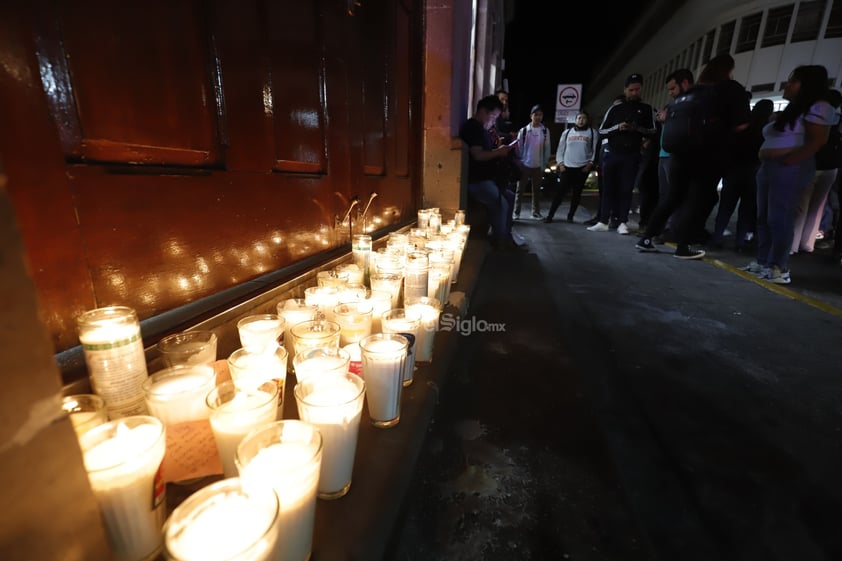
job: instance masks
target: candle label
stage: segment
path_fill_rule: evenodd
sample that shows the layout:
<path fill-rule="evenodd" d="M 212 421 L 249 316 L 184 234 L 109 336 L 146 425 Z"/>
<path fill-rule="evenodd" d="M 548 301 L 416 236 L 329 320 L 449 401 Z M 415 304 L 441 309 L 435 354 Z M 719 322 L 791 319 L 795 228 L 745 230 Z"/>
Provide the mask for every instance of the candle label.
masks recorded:
<path fill-rule="evenodd" d="M 140 334 L 138 333 L 129 338 L 118 341 L 103 343 L 83 344 L 83 351 L 104 351 L 126 346 L 136 341 L 140 340 Z"/>
<path fill-rule="evenodd" d="M 153 511 L 164 503 L 166 494 L 166 483 L 163 474 L 163 460 L 157 470 L 154 479 L 152 494 L 151 508 Z"/>

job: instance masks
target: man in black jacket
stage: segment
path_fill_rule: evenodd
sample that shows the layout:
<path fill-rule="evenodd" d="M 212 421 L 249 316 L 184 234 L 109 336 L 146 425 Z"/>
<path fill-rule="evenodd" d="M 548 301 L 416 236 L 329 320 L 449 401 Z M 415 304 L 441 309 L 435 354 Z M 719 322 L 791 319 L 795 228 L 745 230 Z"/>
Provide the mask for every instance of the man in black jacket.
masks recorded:
<path fill-rule="evenodd" d="M 641 93 L 643 80 L 641 74 L 631 74 L 625 81 L 625 101 L 611 107 L 604 117 L 599 133 L 608 139 L 601 168 L 604 182 L 603 203 L 600 210 L 599 221 L 587 230 L 600 232 L 609 230 L 609 224 L 616 225 L 618 235 L 626 235 L 630 232 L 627 224 L 635 181 L 640 163 L 643 140 L 656 134 L 654 119 L 654 112 L 651 106 L 641 101 Z"/>

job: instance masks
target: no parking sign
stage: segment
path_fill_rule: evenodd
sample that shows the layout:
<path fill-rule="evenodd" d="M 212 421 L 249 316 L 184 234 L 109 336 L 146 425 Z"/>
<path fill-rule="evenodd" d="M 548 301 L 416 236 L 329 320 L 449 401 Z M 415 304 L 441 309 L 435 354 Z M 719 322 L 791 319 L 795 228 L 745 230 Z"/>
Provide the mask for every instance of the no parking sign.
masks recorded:
<path fill-rule="evenodd" d="M 555 123 L 570 123 L 575 122 L 575 118 L 581 108 L 581 102 L 582 84 L 559 84 L 557 89 L 556 106 Z"/>

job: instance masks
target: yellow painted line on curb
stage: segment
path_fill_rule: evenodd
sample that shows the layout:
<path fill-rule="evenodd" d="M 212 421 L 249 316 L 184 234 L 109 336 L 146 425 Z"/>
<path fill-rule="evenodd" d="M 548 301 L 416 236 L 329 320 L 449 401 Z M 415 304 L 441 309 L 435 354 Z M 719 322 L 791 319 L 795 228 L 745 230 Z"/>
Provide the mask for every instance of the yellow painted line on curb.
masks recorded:
<path fill-rule="evenodd" d="M 720 268 L 738 275 L 770 291 L 803 303 L 827 313 L 838 317 L 842 317 L 842 310 L 834 306 L 813 298 L 806 296 L 780 285 L 775 284 L 761 279 L 750 273 L 716 259 L 708 259 L 704 258 L 704 260 Z"/>

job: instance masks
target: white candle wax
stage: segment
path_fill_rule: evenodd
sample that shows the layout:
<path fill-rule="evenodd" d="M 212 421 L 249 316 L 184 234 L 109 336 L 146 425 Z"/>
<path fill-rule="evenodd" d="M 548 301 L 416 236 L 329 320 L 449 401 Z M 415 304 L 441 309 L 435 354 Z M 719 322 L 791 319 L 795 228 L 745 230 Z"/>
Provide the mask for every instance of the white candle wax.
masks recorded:
<path fill-rule="evenodd" d="M 334 308 L 339 302 L 339 291 L 336 287 L 330 286 L 322 286 L 320 287 L 310 287 L 305 290 L 305 302 L 309 305 L 317 306 L 327 320 L 334 321 Z"/>
<path fill-rule="evenodd" d="M 251 352 L 261 352 L 278 344 L 280 337 L 284 331 L 284 318 L 277 316 L 273 318 L 267 317 L 263 319 L 253 319 L 246 321 L 250 318 L 245 318 L 238 323 L 238 330 L 241 346 Z"/>
<path fill-rule="evenodd" d="M 437 328 L 440 311 L 437 307 L 429 304 L 416 303 L 407 305 L 406 309 L 420 316 L 421 320 L 416 340 L 416 353 L 415 358 L 416 362 L 429 362 L 432 360 L 434 339 Z"/>
<path fill-rule="evenodd" d="M 303 300 L 297 299 L 289 299 L 277 305 L 279 315 L 285 319 L 283 343 L 288 353 L 289 361 L 291 361 L 295 354 L 291 332 L 292 327 L 300 323 L 314 320 L 317 312 L 317 308 L 306 304 Z"/>
<path fill-rule="evenodd" d="M 373 340 L 366 339 L 361 343 L 362 351 L 362 366 L 367 388 L 366 399 L 371 419 L 377 424 L 385 424 L 398 418 L 400 413 L 400 401 L 402 386 L 403 368 L 407 353 L 405 344 L 393 339 L 385 339 Z"/>
<path fill-rule="evenodd" d="M 98 503 L 110 545 L 117 561 L 140 561 L 153 555 L 160 549 L 162 542 L 161 530 L 165 515 L 165 487 L 159 471 L 165 454 L 164 430 L 159 421 L 148 417 L 130 417 L 126 420 L 147 419 L 149 424 L 140 424 L 131 428 L 121 422 L 115 427 L 110 424 L 98 427 L 82 437 L 83 457 L 91 488 Z M 103 434 L 111 431 L 115 432 L 112 437 L 101 440 Z"/>
<path fill-rule="evenodd" d="M 339 347 L 340 337 L 340 327 L 337 323 L 328 321 L 323 321 L 319 322 L 309 322 L 295 326 L 292 331 L 293 344 L 296 355 L 308 349 L 320 347 Z"/>
<path fill-rule="evenodd" d="M 245 465 L 240 467 L 240 476 L 244 485 L 256 488 L 267 485 L 271 486 L 277 494 L 279 501 L 279 511 L 278 524 L 279 532 L 277 561 L 303 561 L 309 558 L 311 552 L 320 461 L 314 461 L 314 451 L 312 446 L 295 442 L 282 442 L 264 447 Z"/>
<path fill-rule="evenodd" d="M 367 300 L 372 305 L 372 320 L 371 333 L 373 334 L 380 333 L 382 330 L 381 315 L 392 308 L 392 301 L 390 293 L 383 291 L 372 290 Z"/>
<path fill-rule="evenodd" d="M 172 367 L 154 374 L 145 382 L 146 401 L 150 414 L 158 418 L 166 425 L 208 418 L 208 411 L 205 405 L 205 397 L 214 388 L 216 381 L 216 374 L 212 367 L 205 365 Z"/>
<path fill-rule="evenodd" d="M 224 477 L 233 477 L 237 475 L 237 469 L 234 461 L 237 447 L 246 435 L 252 430 L 277 420 L 278 414 L 274 395 L 256 390 L 237 390 L 233 399 L 211 408 L 209 421 L 212 429 L 223 469 Z"/>
<path fill-rule="evenodd" d="M 330 356 L 322 355 L 308 358 L 296 363 L 295 374 L 298 381 L 301 382 L 313 375 L 342 374 L 348 371 L 349 365 L 349 356 Z"/>
<path fill-rule="evenodd" d="M 300 384 L 296 388 L 296 399 L 300 418 L 318 428 L 323 438 L 323 453 L 318 488 L 319 495 L 326 498 L 336 498 L 345 494 L 351 482 L 362 407 L 362 393 L 363 383 L 360 379 L 357 384 L 346 376 L 333 376 L 320 379 L 311 384 Z"/>
<path fill-rule="evenodd" d="M 273 561 L 276 555 L 278 502 L 273 492 L 259 493 L 247 493 L 241 488 L 239 479 L 231 478 L 212 484 L 197 491 L 174 510 L 164 529 L 166 546 L 164 558 L 174 561 Z"/>
<path fill-rule="evenodd" d="M 339 345 L 343 346 L 359 341 L 363 338 L 371 334 L 372 316 L 372 308 L 368 302 L 359 302 L 358 303 L 342 304 L 335 308 L 335 319 L 340 327 L 340 340 Z"/>
<path fill-rule="evenodd" d="M 141 387 L 148 374 L 139 323 L 115 323 L 80 328 L 79 338 L 82 345 L 90 377 L 91 386 L 96 394 L 101 396 L 105 401 L 109 417 L 114 418 L 135 415 L 143 415 L 147 413 L 143 391 Z"/>

